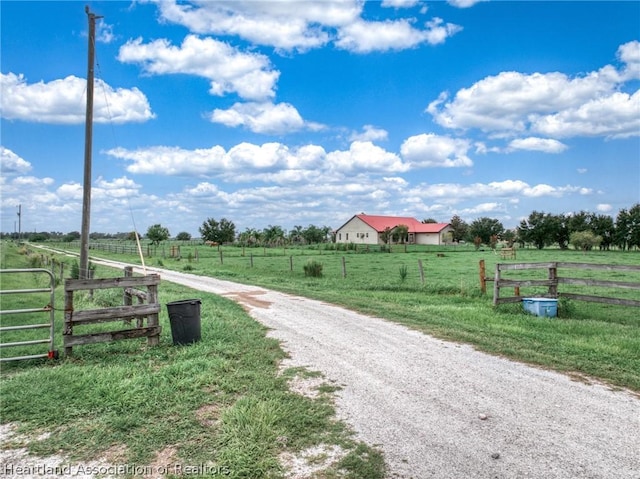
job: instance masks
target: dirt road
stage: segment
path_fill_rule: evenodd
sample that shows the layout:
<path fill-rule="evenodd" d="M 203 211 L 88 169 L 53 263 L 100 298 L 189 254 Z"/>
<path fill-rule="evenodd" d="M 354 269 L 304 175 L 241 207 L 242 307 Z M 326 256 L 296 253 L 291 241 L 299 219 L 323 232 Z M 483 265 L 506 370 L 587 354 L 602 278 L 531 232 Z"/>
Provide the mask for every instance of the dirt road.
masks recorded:
<path fill-rule="evenodd" d="M 281 341 L 293 364 L 319 371 L 341 386 L 336 401 L 339 416 L 350 424 L 361 439 L 382 449 L 389 468 L 389 478 L 559 478 L 640 479 L 640 397 L 627 391 L 614 391 L 604 385 L 579 383 L 564 375 L 528 366 L 475 351 L 472 347 L 441 341 L 399 325 L 321 302 L 231 282 L 153 268 L 165 280 L 229 297 L 245 305 L 254 318 L 271 329 L 270 334 Z"/>

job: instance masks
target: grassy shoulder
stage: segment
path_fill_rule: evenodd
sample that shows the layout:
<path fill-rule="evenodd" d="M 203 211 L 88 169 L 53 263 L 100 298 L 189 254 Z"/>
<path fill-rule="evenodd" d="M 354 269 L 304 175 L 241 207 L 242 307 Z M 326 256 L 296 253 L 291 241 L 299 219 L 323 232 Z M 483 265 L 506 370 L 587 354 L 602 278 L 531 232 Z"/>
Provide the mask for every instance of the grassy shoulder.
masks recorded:
<path fill-rule="evenodd" d="M 161 312 L 162 337 L 159 347 L 147 347 L 145 339 L 75 347 L 73 358 L 52 361 L 40 360 L 3 363 L 0 379 L 2 423 L 19 423 L 19 432 L 29 437 L 28 447 L 31 454 L 43 457 L 61 453 L 78 462 L 100 459 L 140 467 L 157 464 L 160 459 L 172 465 L 176 477 L 189 466 L 207 465 L 188 477 L 204 477 L 214 470 L 227 477 L 252 478 L 284 477 L 283 455 L 296 455 L 313 447 L 339 447 L 343 453 L 335 462 L 326 464 L 322 477 L 376 478 L 384 476 L 384 463 L 379 452 L 355 440 L 344 424 L 336 420 L 331 395 L 325 393 L 313 398 L 290 392 L 287 381 L 300 371 L 279 371 L 279 364 L 285 356 L 277 341 L 266 337 L 265 329 L 246 314 L 239 305 L 220 296 L 198 292 L 170 283 L 163 283 L 159 293 L 161 304 L 194 296 L 202 300 L 202 341 L 188 346 L 173 346 L 166 311 Z M 27 266 L 17 264 L 22 258 L 3 245 L 3 268 Z M 107 292 L 96 291 L 91 303 L 108 304 L 114 300 Z M 114 276 L 114 270 L 99 268 L 97 277 Z M 62 294 L 57 291 L 55 308 L 62 310 Z M 57 324 L 57 341 L 60 348 L 61 320 Z M 3 300 L 3 309 L 13 309 L 10 304 Z M 8 288 L 3 277 L 3 290 Z"/>

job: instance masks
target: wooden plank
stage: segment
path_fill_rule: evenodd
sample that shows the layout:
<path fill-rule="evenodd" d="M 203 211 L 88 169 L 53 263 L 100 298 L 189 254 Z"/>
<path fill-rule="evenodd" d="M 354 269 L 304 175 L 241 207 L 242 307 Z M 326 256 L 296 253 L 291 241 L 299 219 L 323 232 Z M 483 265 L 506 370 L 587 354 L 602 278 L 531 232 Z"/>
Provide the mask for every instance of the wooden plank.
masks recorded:
<path fill-rule="evenodd" d="M 161 326 L 152 326 L 150 327 L 122 330 L 109 332 L 94 333 L 70 336 L 64 336 L 64 344 L 65 348 L 70 348 L 74 346 L 99 343 L 104 342 L 108 342 L 125 339 L 131 339 L 154 336 L 158 336 L 161 331 Z"/>
<path fill-rule="evenodd" d="M 591 295 L 585 295 L 570 293 L 560 293 L 559 296 L 587 302 L 595 302 L 599 303 L 619 305 L 640 307 L 640 301 L 636 300 L 595 296 Z"/>
<path fill-rule="evenodd" d="M 123 288 L 156 285 L 160 284 L 160 276 L 156 274 L 138 277 L 124 277 L 97 279 L 85 280 L 75 280 L 69 279 L 65 281 L 65 291 L 72 291 L 98 289 Z"/>
<path fill-rule="evenodd" d="M 640 282 L 627 282 L 619 281 L 603 280 L 599 280 L 580 278 L 558 278 L 559 282 L 565 284 L 577 285 L 606 287 L 626 289 L 640 289 Z"/>
<path fill-rule="evenodd" d="M 640 272 L 640 266 L 636 265 L 622 265 L 600 264 L 583 263 L 567 262 L 557 262 L 557 268 L 589 269 L 593 269 L 611 271 L 627 271 Z"/>
<path fill-rule="evenodd" d="M 78 311 L 72 311 L 68 322 L 73 325 L 88 324 L 113 321 L 143 317 L 160 313 L 161 308 L 159 303 L 153 304 L 145 304 L 114 307 L 101 309 Z"/>
<path fill-rule="evenodd" d="M 551 268 L 556 267 L 557 263 L 555 262 L 543 262 L 541 263 L 497 263 L 496 268 L 502 271 L 513 270 L 541 269 L 547 269 Z"/>
<path fill-rule="evenodd" d="M 539 286 L 553 286 L 557 284 L 557 280 L 548 279 L 542 280 L 515 280 L 499 279 L 499 288 L 508 287 L 516 287 Z"/>

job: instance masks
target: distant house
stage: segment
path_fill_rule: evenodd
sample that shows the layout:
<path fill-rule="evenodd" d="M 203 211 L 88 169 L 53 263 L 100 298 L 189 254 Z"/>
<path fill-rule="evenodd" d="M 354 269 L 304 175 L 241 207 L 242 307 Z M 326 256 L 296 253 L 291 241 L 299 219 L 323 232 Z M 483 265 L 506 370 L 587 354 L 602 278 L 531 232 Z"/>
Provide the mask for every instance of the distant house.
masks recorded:
<path fill-rule="evenodd" d="M 412 217 L 382 216 L 357 214 L 336 230 L 335 238 L 337 243 L 348 243 L 377 245 L 388 244 L 392 239 L 385 242 L 385 236 L 399 226 L 404 225 L 408 228 L 407 243 L 425 245 L 439 245 L 451 242 L 453 228 L 447 223 L 423 223 Z"/>

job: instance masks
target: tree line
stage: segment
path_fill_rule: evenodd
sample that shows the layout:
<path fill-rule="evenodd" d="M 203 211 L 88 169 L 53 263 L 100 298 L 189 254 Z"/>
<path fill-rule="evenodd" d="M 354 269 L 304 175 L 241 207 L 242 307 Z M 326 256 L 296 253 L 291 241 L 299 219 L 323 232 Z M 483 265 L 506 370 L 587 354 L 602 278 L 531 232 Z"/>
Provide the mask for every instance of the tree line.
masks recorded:
<path fill-rule="evenodd" d="M 594 248 L 605 250 L 615 247 L 624 250 L 640 248 L 640 202 L 630 208 L 620 210 L 616 217 L 583 211 L 570 214 L 556 214 L 534 211 L 514 229 L 505 229 L 499 220 L 488 217 L 480 217 L 468 224 L 456 214 L 450 219 L 452 231 L 449 240 L 455 243 L 465 242 L 473 243 L 477 248 L 484 244 L 494 249 L 499 241 L 511 246 L 518 243 L 521 247 L 529 244 L 539 249 L 555 245 L 564 250 L 570 247 L 587 250 Z M 233 243 L 243 246 L 274 246 L 315 244 L 335 241 L 333 230 L 327 226 L 309 225 L 305 227 L 297 225 L 288 231 L 277 225 L 270 225 L 263 229 L 247 228 L 238 234 L 235 224 L 227 218 L 207 218 L 199 228 L 202 241 L 218 244 Z M 51 240 L 69 242 L 80 239 L 80 233 L 34 232 L 22 234 L 22 238 L 34 242 Z M 148 227 L 145 238 L 153 244 L 158 244 L 171 238 L 168 228 L 160 224 L 155 224 Z M 136 240 L 136 232 L 126 232 L 113 234 L 91 233 L 90 239 Z M 400 241 L 407 235 L 401 224 L 392 231 L 387 231 L 382 235 L 389 241 Z M 176 240 L 188 241 L 192 239 L 191 233 L 181 232 L 174 236 Z M 1 233 L 2 238 L 18 239 L 16 234 Z M 435 219 L 427 218 L 422 223 L 436 223 Z"/>
<path fill-rule="evenodd" d="M 484 217 L 467 224 L 458 216 L 454 216 L 450 223 L 453 229 L 452 241 L 456 242 L 463 241 L 472 242 L 477 246 L 484 244 L 493 247 L 499 241 L 504 241 L 510 246 L 517 243 L 521 246 L 532 245 L 539 249 L 553 245 L 566 250 L 570 245 L 577 249 L 589 250 L 596 247 L 602 250 L 608 250 L 612 247 L 627 250 L 640 247 L 640 202 L 627 209 L 620 210 L 615 219 L 611 216 L 583 211 L 571 214 L 553 214 L 535 210 L 514 229 L 506 231 L 499 221 L 491 218 Z"/>

